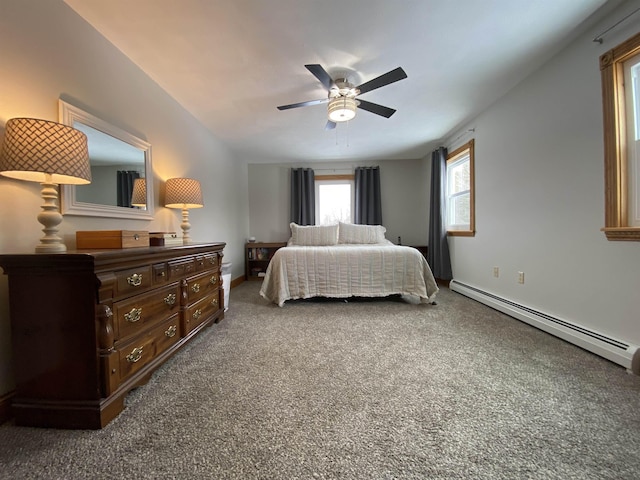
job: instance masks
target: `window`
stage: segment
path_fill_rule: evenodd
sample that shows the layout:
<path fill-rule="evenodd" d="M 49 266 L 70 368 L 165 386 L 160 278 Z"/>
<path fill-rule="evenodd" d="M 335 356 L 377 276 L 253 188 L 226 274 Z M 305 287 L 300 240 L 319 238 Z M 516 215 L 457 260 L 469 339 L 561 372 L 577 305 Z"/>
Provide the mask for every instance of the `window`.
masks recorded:
<path fill-rule="evenodd" d="M 352 223 L 352 216 L 354 197 L 354 175 L 322 175 L 315 177 L 315 187 L 316 225 L 327 225 L 336 224 L 339 222 L 348 223 Z"/>
<path fill-rule="evenodd" d="M 627 132 L 627 156 L 629 165 L 628 174 L 629 202 L 629 217 L 628 222 L 630 227 L 640 227 L 640 182 L 639 178 L 640 158 L 640 53 L 624 62 L 624 70 L 625 86 L 630 86 L 625 93 Z"/>
<path fill-rule="evenodd" d="M 473 236 L 475 232 L 474 177 L 474 139 L 447 155 L 446 182 L 446 208 L 447 230 L 449 235 L 468 236 Z"/>
<path fill-rule="evenodd" d="M 640 33 L 600 56 L 600 63 L 603 99 L 603 113 L 605 156 L 605 227 L 602 229 L 609 240 L 625 240 L 640 241 L 639 186 L 638 170 L 639 164 L 638 145 L 638 80 L 640 57 Z M 625 84 L 625 71 L 628 77 Z"/>

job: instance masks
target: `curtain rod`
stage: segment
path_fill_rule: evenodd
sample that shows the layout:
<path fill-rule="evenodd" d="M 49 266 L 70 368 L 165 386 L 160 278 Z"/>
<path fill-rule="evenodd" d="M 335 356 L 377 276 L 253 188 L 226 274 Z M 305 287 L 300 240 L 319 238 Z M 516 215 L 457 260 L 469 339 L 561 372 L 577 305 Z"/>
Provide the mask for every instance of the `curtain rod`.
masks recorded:
<path fill-rule="evenodd" d="M 639 11 L 640 11 L 640 7 L 630 13 L 613 25 L 595 37 L 593 38 L 593 42 L 598 42 L 596 43 L 602 44 L 603 42 L 603 36 L 623 22 L 633 15 Z"/>
<path fill-rule="evenodd" d="M 450 141 L 451 144 L 455 143 L 458 140 L 467 134 L 475 132 L 475 126 L 474 128 L 470 128 L 465 131 L 461 133 L 455 138 Z"/>

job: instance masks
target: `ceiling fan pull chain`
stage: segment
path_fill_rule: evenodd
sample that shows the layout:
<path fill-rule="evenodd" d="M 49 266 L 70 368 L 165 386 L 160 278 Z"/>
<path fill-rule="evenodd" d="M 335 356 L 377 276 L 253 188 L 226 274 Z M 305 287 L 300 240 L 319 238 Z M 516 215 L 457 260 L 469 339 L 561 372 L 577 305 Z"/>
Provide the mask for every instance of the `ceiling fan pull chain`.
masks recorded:
<path fill-rule="evenodd" d="M 350 121 L 347 121 L 346 124 L 346 130 L 347 128 L 346 137 L 346 143 L 347 149 L 349 146 L 349 125 Z"/>

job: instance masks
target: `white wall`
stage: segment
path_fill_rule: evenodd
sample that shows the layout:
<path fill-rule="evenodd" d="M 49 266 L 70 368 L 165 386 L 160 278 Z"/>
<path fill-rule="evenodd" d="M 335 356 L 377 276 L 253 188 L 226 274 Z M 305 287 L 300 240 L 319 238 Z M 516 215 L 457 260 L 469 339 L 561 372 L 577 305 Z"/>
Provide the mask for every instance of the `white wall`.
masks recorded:
<path fill-rule="evenodd" d="M 244 271 L 243 243 L 248 233 L 247 165 L 231 155 L 227 148 L 138 68 L 60 0 L 26 0 L 0 2 L 0 127 L 10 118 L 22 116 L 58 120 L 58 101 L 60 97 L 151 143 L 154 172 L 155 216 L 153 221 L 108 219 L 92 217 L 65 216 L 60 230 L 69 248 L 75 245 L 75 230 L 131 229 L 156 231 L 180 229 L 181 211 L 163 208 L 163 183 L 166 178 L 188 176 L 202 181 L 205 208 L 190 211 L 193 241 L 226 241 L 225 260 L 233 263 L 233 278 L 240 277 Z M 0 177 L 0 253 L 32 252 L 43 232 L 36 218 L 40 208 L 40 185 Z M 7 276 L 0 274 L 0 395 L 10 391 L 12 385 Z"/>
<path fill-rule="evenodd" d="M 456 237 L 450 239 L 454 279 L 633 345 L 640 345 L 640 318 L 637 305 L 637 296 L 640 289 L 640 244 L 636 242 L 608 242 L 600 229 L 604 224 L 604 168 L 601 94 L 599 56 L 638 31 L 637 18 L 607 34 L 602 45 L 592 42 L 593 38 L 639 6 L 636 1 L 624 5 L 581 37 L 464 128 L 475 127 L 476 217 L 477 234 L 474 238 Z M 517 284 L 517 271 L 525 272 L 525 284 Z M 493 266 L 500 266 L 501 277 L 493 278 Z"/>
<path fill-rule="evenodd" d="M 386 237 L 393 242 L 397 242 L 398 236 L 402 236 L 402 243 L 408 245 L 426 245 L 428 238 L 428 213 L 430 172 L 426 160 L 377 161 L 366 164 L 339 162 L 292 165 L 259 163 L 249 165 L 249 197 L 250 229 L 251 235 L 262 241 L 286 241 L 290 235 L 289 225 L 290 221 L 289 199 L 290 193 L 290 167 L 311 167 L 319 175 L 337 173 L 353 173 L 356 166 L 380 166 L 383 224 L 387 228 Z"/>

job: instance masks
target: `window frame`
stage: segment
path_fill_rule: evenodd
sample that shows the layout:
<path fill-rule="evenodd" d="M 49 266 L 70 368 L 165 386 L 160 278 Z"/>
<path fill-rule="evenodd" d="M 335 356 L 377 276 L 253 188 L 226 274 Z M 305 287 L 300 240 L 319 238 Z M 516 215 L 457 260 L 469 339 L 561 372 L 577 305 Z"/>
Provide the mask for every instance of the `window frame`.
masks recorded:
<path fill-rule="evenodd" d="M 319 212 L 320 207 L 319 190 L 319 183 L 325 183 L 329 184 L 334 183 L 338 184 L 351 183 L 351 193 L 350 206 L 351 220 L 353 221 L 355 202 L 355 174 L 332 174 L 330 175 L 315 175 L 314 182 L 314 190 L 316 210 L 315 214 L 316 216 L 316 225 L 320 225 Z"/>
<path fill-rule="evenodd" d="M 475 177 L 474 168 L 475 162 L 474 147 L 475 143 L 474 139 L 472 139 L 447 155 L 446 163 L 447 167 L 451 164 L 457 161 L 468 152 L 469 160 L 470 177 L 469 200 L 470 216 L 469 229 L 449 229 L 448 220 L 447 221 L 447 235 L 452 236 L 475 236 Z M 448 207 L 450 195 L 448 191 L 446 193 L 447 205 Z M 447 187 L 448 185 L 448 175 L 447 173 Z"/>
<path fill-rule="evenodd" d="M 624 82 L 624 62 L 640 52 L 640 32 L 612 49 L 600 56 L 600 62 L 603 108 L 604 150 L 605 172 L 605 226 L 601 229 L 609 240 L 640 241 L 640 228 L 629 226 L 628 217 L 628 184 L 629 180 L 628 171 L 626 113 Z"/>

